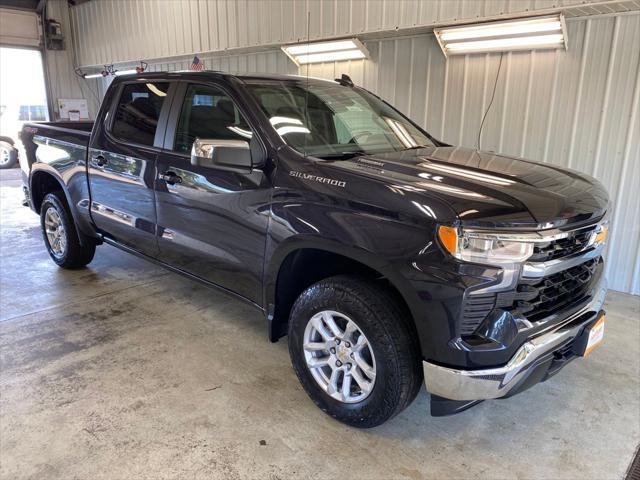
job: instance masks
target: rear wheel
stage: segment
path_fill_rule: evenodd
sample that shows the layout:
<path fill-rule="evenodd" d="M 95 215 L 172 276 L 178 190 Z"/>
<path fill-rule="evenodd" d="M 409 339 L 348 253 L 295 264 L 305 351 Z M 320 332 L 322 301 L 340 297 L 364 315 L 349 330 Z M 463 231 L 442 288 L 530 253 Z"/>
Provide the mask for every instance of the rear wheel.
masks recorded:
<path fill-rule="evenodd" d="M 18 152 L 12 145 L 6 142 L 0 140 L 0 169 L 6 169 L 14 167 L 17 163 Z"/>
<path fill-rule="evenodd" d="M 44 241 L 48 252 L 53 261 L 61 267 L 71 269 L 83 267 L 90 263 L 94 256 L 96 246 L 91 240 L 86 238 L 82 245 L 79 240 L 79 234 L 66 205 L 66 201 L 61 193 L 55 192 L 46 195 L 41 206 L 41 225 Z"/>
<path fill-rule="evenodd" d="M 407 322 L 407 314 L 388 290 L 374 282 L 352 276 L 336 276 L 316 283 L 302 293 L 293 307 L 289 325 L 289 349 L 293 366 L 305 390 L 318 407 L 337 420 L 356 427 L 373 427 L 381 424 L 400 412 L 411 403 L 419 391 L 422 381 L 417 341 Z"/>

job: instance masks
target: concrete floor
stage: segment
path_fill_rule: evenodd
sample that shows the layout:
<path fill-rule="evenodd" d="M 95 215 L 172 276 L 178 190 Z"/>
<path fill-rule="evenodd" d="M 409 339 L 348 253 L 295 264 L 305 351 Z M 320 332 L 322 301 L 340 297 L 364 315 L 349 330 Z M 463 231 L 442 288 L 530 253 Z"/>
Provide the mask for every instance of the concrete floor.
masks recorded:
<path fill-rule="evenodd" d="M 381 427 L 365 431 L 349 428 L 330 419 L 314 406 L 299 385 L 289 362 L 286 342 L 268 343 L 264 326 L 249 307 L 110 247 L 102 246 L 88 269 L 71 272 L 58 269 L 49 259 L 41 241 L 37 216 L 19 205 L 20 192 L 17 171 L 1 172 L 1 272 L 0 475 L 5 479 L 138 478 L 354 478 L 475 478 L 622 479 L 640 440 L 640 298 L 611 292 L 607 301 L 608 318 L 605 341 L 588 360 L 574 362 L 550 381 L 511 399 L 487 402 L 454 417 L 433 418 L 428 415 L 428 397 L 424 390 L 408 410 Z"/>

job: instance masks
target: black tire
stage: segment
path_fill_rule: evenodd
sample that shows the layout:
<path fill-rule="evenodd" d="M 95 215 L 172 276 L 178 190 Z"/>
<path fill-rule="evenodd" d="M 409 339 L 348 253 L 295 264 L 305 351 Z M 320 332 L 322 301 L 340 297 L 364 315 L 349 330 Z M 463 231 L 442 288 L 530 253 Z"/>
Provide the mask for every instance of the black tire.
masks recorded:
<path fill-rule="evenodd" d="M 7 169 L 12 168 L 17 165 L 18 159 L 18 150 L 9 143 L 4 141 L 0 141 L 0 159 L 4 159 L 0 163 L 0 169 Z"/>
<path fill-rule="evenodd" d="M 40 213 L 41 221 L 41 228 L 45 245 L 50 256 L 55 263 L 59 266 L 66 269 L 75 269 L 83 267 L 90 263 L 94 256 L 96 247 L 95 243 L 88 238 L 83 237 L 83 245 L 79 242 L 80 234 L 77 230 L 71 214 L 68 208 L 63 194 L 59 192 L 54 192 L 46 195 L 41 205 Z M 59 216 L 64 230 L 63 234 L 66 239 L 66 248 L 64 248 L 62 254 L 56 254 L 50 242 L 46 232 L 45 221 L 49 209 L 54 209 Z"/>
<path fill-rule="evenodd" d="M 387 288 L 374 281 L 347 275 L 328 278 L 309 287 L 299 296 L 292 309 L 288 330 L 289 351 L 294 369 L 304 389 L 319 408 L 336 420 L 355 427 L 366 428 L 378 426 L 402 411 L 414 400 L 422 385 L 422 373 L 418 343 L 410 321 L 409 315 Z M 347 316 L 354 321 L 368 340 L 376 361 L 375 383 L 369 395 L 357 403 L 344 403 L 331 397 L 316 381 L 306 363 L 303 346 L 303 338 L 306 326 L 314 314 L 326 310 L 331 310 Z"/>

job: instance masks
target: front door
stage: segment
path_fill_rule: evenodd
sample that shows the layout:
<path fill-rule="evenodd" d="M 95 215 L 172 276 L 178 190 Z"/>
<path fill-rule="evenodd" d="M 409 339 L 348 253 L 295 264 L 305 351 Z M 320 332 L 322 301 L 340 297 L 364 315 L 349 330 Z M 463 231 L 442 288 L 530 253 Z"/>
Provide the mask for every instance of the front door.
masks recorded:
<path fill-rule="evenodd" d="M 94 136 L 89 153 L 89 174 L 91 193 L 91 216 L 97 227 L 105 236 L 146 255 L 157 256 L 156 223 L 154 183 L 156 175 L 156 159 L 163 141 L 164 129 L 158 127 L 162 114 L 167 117 L 169 106 L 166 100 L 170 84 L 166 82 L 136 82 L 122 84 L 111 114 L 114 118 L 108 118 Z"/>
<path fill-rule="evenodd" d="M 230 96 L 217 86 L 184 83 L 178 88 L 169 121 L 164 150 L 158 155 L 157 166 L 156 195 L 159 253 L 159 259 L 180 269 L 239 294 L 257 303 L 261 304 L 261 282 L 271 190 L 269 181 L 258 165 L 250 172 L 230 171 L 216 168 L 191 165 L 190 154 L 194 139 L 229 139 L 250 141 L 253 134 L 251 128 Z"/>

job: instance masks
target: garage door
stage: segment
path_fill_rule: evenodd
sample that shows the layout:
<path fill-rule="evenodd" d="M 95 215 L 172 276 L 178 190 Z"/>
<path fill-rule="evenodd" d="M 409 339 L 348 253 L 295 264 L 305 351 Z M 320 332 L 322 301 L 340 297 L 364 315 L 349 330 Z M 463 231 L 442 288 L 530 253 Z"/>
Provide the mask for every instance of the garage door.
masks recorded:
<path fill-rule="evenodd" d="M 39 47 L 40 43 L 41 31 L 37 14 L 33 12 L 24 11 L 0 8 L 0 45 L 11 46 Z"/>

